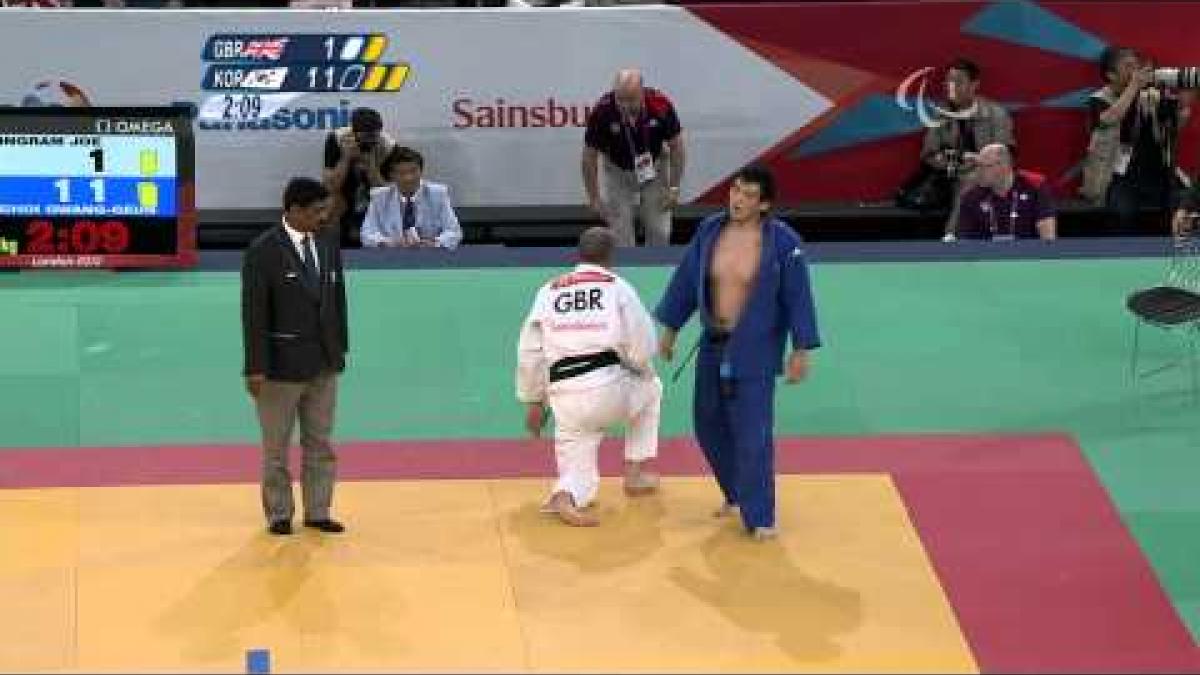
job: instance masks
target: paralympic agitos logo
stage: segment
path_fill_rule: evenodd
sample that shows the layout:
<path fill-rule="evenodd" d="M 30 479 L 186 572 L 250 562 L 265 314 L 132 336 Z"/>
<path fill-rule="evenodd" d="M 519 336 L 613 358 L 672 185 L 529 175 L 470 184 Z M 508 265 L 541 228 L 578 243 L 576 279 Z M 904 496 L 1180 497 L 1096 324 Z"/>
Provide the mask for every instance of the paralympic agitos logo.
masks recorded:
<path fill-rule="evenodd" d="M 905 111 L 915 111 L 922 124 L 928 128 L 938 127 L 953 119 L 968 119 L 974 112 L 970 109 L 959 111 L 950 110 L 938 105 L 926 96 L 926 89 L 932 74 L 936 69 L 932 66 L 927 66 L 911 72 L 897 87 L 894 94 L 896 104 Z"/>

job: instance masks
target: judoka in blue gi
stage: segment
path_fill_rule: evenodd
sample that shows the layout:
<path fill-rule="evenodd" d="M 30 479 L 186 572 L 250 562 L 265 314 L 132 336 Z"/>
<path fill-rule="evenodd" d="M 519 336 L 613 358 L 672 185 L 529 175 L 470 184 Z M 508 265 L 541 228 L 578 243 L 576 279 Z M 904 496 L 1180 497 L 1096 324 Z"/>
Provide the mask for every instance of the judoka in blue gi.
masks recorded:
<path fill-rule="evenodd" d="M 737 172 L 730 189 L 728 209 L 702 220 L 654 313 L 661 325 L 659 355 L 670 361 L 678 332 L 698 310 L 703 326 L 697 354 L 693 413 L 696 437 L 723 493 L 724 502 L 717 516 L 739 510 L 748 533 L 761 540 L 776 535 L 773 424 L 775 382 L 781 371 L 789 383 L 799 382 L 808 370 L 808 352 L 820 345 L 808 271 L 800 238 L 786 223 L 768 213 L 775 196 L 774 176 L 764 167 L 752 166 Z M 793 350 L 784 361 L 785 343 L 790 335 Z"/>

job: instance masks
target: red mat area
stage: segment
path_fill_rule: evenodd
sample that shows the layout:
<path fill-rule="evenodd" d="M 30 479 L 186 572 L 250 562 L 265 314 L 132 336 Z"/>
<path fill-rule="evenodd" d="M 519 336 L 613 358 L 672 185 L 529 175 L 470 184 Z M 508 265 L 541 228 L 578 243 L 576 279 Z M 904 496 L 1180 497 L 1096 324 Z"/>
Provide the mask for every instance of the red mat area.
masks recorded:
<path fill-rule="evenodd" d="M 1199 672 L 1200 652 L 1077 445 L 1067 435 L 1035 435 L 937 435 L 779 439 L 777 467 L 781 473 L 885 473 L 895 481 L 983 672 Z M 0 450 L 0 488 L 257 482 L 260 454 L 254 446 L 152 447 Z M 551 476 L 553 468 L 548 442 L 509 440 L 344 443 L 339 446 L 339 477 L 344 480 Z M 701 454 L 690 439 L 670 439 L 661 447 L 659 467 L 668 476 L 706 473 Z M 611 442 L 605 446 L 601 469 L 610 476 L 620 470 L 620 452 Z"/>

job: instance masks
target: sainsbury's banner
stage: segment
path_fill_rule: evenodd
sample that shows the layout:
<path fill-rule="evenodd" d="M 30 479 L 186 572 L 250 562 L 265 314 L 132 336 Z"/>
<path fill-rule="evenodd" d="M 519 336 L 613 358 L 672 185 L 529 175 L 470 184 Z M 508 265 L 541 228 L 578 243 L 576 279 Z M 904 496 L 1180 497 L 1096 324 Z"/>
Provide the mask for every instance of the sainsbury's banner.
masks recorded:
<path fill-rule="evenodd" d="M 941 96 L 945 65 L 961 55 L 982 68 L 981 93 L 1009 108 L 1015 122 L 1020 164 L 1046 174 L 1061 197 L 1072 195 L 1086 141 L 1086 97 L 1102 83 L 1096 61 L 1107 45 L 1133 45 L 1161 66 L 1200 66 L 1200 43 L 1192 37 L 1200 21 L 1200 2 L 965 0 L 958 2 L 813 2 L 536 10 L 252 11 L 0 11 L 0 105 L 112 105 L 185 103 L 196 108 L 198 205 L 203 209 L 275 208 L 281 183 L 294 174 L 319 174 L 327 130 L 346 123 L 354 106 L 379 108 L 390 130 L 427 155 L 427 175 L 452 186 L 456 203 L 466 206 L 581 205 L 579 157 L 586 114 L 620 67 L 637 66 L 676 102 L 689 154 L 683 196 L 690 201 L 721 203 L 729 175 L 751 160 L 765 161 L 777 172 L 782 203 L 886 200 L 916 167 L 920 141 Z M 1181 142 L 1181 164 L 1194 169 L 1199 137 L 1192 123 Z"/>
<path fill-rule="evenodd" d="M 347 123 L 353 107 L 368 106 L 381 110 L 388 130 L 426 155 L 428 177 L 450 184 L 457 204 L 466 206 L 567 205 L 583 203 L 579 158 L 587 112 L 621 67 L 642 66 L 649 85 L 662 87 L 678 106 L 690 151 L 684 193 L 686 199 L 710 190 L 734 170 L 764 153 L 785 135 L 830 108 L 827 99 L 687 11 L 678 7 L 638 7 L 613 10 L 516 11 L 512 10 L 347 12 L 313 11 L 70 11 L 4 10 L 0 22 L 0 102 L 15 105 L 64 104 L 122 105 L 186 103 L 197 108 L 197 198 L 200 209 L 276 208 L 282 183 L 293 174 L 320 174 L 323 143 L 328 130 Z"/>

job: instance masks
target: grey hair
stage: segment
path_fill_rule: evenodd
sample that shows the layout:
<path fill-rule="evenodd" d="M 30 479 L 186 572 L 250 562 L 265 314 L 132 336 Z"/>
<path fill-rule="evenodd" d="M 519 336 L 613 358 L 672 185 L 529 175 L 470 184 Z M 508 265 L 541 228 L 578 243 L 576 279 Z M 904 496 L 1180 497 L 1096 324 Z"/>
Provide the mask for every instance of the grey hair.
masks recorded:
<path fill-rule="evenodd" d="M 594 264 L 606 265 L 611 261 L 616 244 L 616 237 L 608 227 L 602 226 L 594 226 L 586 229 L 580 236 L 578 246 L 578 253 L 581 261 Z"/>

